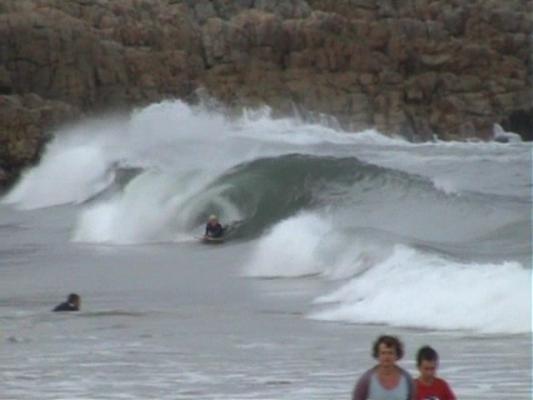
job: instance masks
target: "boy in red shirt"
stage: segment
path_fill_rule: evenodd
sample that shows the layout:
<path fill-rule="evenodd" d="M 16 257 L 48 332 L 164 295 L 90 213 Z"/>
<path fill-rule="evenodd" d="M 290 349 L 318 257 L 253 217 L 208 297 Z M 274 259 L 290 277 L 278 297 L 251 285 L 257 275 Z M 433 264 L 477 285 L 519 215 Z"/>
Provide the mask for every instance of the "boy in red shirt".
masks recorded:
<path fill-rule="evenodd" d="M 438 354 L 434 349 L 428 346 L 421 347 L 417 354 L 417 366 L 421 375 L 415 380 L 416 394 L 416 400 L 456 400 L 456 397 L 446 382 L 442 379 L 436 377 L 436 373 L 438 365 Z"/>

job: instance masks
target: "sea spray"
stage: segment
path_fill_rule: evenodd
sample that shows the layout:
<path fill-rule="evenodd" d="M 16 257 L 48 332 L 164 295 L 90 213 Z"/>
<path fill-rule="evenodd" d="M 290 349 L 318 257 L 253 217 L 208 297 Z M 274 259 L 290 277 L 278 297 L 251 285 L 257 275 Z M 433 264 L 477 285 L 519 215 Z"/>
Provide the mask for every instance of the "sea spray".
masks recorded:
<path fill-rule="evenodd" d="M 255 277 L 299 277 L 317 274 L 323 271 L 323 266 L 315 254 L 320 242 L 331 229 L 327 221 L 313 214 L 302 214 L 279 223 L 256 244 L 250 263 L 245 271 L 245 275 Z"/>

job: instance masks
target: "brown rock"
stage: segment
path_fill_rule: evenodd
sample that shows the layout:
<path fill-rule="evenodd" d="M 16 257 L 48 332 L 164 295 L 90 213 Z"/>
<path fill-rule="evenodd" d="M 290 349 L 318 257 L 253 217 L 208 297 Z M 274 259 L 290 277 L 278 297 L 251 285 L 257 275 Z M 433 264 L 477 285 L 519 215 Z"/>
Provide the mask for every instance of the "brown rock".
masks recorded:
<path fill-rule="evenodd" d="M 387 45 L 389 41 L 390 36 L 390 32 L 388 27 L 386 23 L 375 23 L 370 25 L 367 39 L 370 49 L 375 50 L 383 50 Z"/>
<path fill-rule="evenodd" d="M 373 123 L 386 133 L 404 133 L 415 139 L 430 138 L 435 134 L 445 138 L 486 134 L 486 128 L 495 122 L 507 120 L 518 111 L 531 110 L 530 40 L 533 23 L 531 2 L 486 0 L 347 1 L 325 0 L 256 1 L 250 0 L 149 1 L 129 0 L 105 1 L 24 0 L 1 2 L 0 10 L 0 112 L 10 112 L 9 123 L 2 120 L 0 166 L 8 175 L 34 159 L 49 127 L 66 117 L 65 109 L 93 112 L 112 107 L 124 107 L 170 97 L 190 98 L 199 87 L 233 106 L 267 103 L 280 113 L 291 110 L 293 105 L 310 111 L 309 115 L 333 113 L 346 127 L 361 127 Z"/>
<path fill-rule="evenodd" d="M 462 95 L 462 98 L 464 102 L 464 111 L 471 114 L 478 115 L 490 115 L 492 112 L 492 108 L 489 100 L 485 94 L 481 93 L 470 93 Z"/>
<path fill-rule="evenodd" d="M 420 60 L 423 65 L 432 68 L 439 67 L 443 67 L 452 60 L 452 55 L 450 54 L 441 54 L 435 55 L 425 54 L 420 56 Z"/>
<path fill-rule="evenodd" d="M 0 65 L 0 94 L 11 94 L 12 90 L 11 74 L 10 76 L 10 74 L 5 67 L 5 66 Z"/>
<path fill-rule="evenodd" d="M 310 15 L 312 10 L 309 6 L 306 1 L 302 0 L 255 0 L 254 6 L 258 9 L 270 12 L 284 18 L 304 18 Z"/>
<path fill-rule="evenodd" d="M 219 62 L 229 62 L 229 48 L 226 42 L 226 38 L 229 29 L 227 23 L 218 18 L 212 18 L 202 27 L 202 40 L 206 64 L 207 67 L 211 67 Z"/>

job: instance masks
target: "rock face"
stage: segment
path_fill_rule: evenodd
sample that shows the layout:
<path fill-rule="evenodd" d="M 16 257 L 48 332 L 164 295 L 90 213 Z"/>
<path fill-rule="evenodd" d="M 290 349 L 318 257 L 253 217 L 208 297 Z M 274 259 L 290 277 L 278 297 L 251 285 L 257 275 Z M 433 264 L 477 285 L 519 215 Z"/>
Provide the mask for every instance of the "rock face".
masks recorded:
<path fill-rule="evenodd" d="M 494 122 L 531 138 L 533 105 L 531 47 L 533 20 L 533 1 L 526 0 L 190 0 L 0 0 L 0 183 L 11 180 L 19 169 L 36 159 L 50 127 L 83 113 L 144 103 L 170 97 L 191 98 L 197 88 L 203 87 L 214 97 L 234 106 L 268 104 L 281 114 L 299 107 L 306 112 L 333 114 L 343 126 L 353 130 L 374 127 L 385 133 L 400 133 L 416 140 L 426 140 L 436 135 L 443 139 L 459 139 L 469 137 L 490 137 Z"/>

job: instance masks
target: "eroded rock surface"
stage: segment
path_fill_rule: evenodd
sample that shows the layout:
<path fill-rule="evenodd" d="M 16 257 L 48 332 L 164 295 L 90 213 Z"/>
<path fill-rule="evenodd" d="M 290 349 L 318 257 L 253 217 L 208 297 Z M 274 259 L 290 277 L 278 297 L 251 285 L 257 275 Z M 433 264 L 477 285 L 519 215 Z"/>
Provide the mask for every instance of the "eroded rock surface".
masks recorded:
<path fill-rule="evenodd" d="M 494 122 L 513 129 L 512 120 L 525 137 L 531 137 L 532 89 L 531 44 L 533 20 L 533 6 L 531 0 L 404 0 L 287 0 L 283 1 L 245 0 L 0 0 L 0 181 L 8 182 L 24 166 L 36 159 L 49 129 L 61 122 L 88 112 L 127 107 L 171 97 L 190 98 L 198 87 L 203 87 L 212 95 L 230 105 L 256 105 L 266 103 L 279 113 L 289 112 L 296 106 L 308 112 L 332 114 L 347 128 L 353 130 L 374 127 L 385 133 L 399 133 L 420 141 L 437 136 L 443 139 L 459 139 L 473 136 L 486 138 L 491 135 Z"/>

